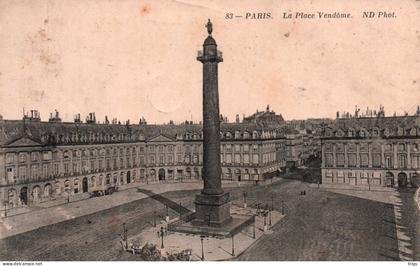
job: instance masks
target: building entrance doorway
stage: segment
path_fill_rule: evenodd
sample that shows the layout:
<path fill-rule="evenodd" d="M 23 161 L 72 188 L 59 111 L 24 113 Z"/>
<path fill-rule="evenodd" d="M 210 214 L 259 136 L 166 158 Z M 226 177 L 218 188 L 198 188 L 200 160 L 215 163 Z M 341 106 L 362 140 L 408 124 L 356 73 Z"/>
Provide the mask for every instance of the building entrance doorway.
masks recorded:
<path fill-rule="evenodd" d="M 20 192 L 20 198 L 22 205 L 27 205 L 28 203 L 28 193 L 27 189 L 28 191 L 27 187 L 23 187 Z"/>
<path fill-rule="evenodd" d="M 88 181 L 86 176 L 84 179 L 83 177 L 82 184 L 82 191 L 83 193 L 88 192 Z"/>
<path fill-rule="evenodd" d="M 407 175 L 404 173 L 399 173 L 398 176 L 398 187 L 407 187 L 408 182 L 407 181 Z"/>
<path fill-rule="evenodd" d="M 385 178 L 386 186 L 389 187 L 393 187 L 394 185 L 394 175 L 392 174 L 393 173 L 387 172 Z"/>
<path fill-rule="evenodd" d="M 158 174 L 159 180 L 165 180 L 165 171 L 162 167 L 161 170 L 160 168 Z"/>
<path fill-rule="evenodd" d="M 127 172 L 126 178 L 127 184 L 131 183 L 131 173 L 132 172 L 128 171 Z"/>

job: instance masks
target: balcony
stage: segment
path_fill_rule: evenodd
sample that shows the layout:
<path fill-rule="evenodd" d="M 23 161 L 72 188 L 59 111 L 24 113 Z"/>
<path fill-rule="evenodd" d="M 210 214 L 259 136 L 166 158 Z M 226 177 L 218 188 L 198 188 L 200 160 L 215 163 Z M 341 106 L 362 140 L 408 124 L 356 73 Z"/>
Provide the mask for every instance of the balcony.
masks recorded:
<path fill-rule="evenodd" d="M 216 54 L 215 56 L 213 51 L 213 53 L 210 52 L 206 54 L 204 54 L 202 50 L 198 50 L 200 51 L 197 51 L 197 60 L 202 62 L 207 61 L 213 61 L 222 62 L 223 60 L 223 54 L 222 52 L 218 50 L 217 49 Z"/>

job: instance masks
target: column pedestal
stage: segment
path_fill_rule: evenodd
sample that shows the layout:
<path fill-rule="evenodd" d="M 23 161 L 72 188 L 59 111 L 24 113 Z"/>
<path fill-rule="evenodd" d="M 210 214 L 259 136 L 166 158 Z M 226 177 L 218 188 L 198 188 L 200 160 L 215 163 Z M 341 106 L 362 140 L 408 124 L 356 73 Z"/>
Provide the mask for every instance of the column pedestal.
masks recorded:
<path fill-rule="evenodd" d="M 227 192 L 217 195 L 197 194 L 195 200 L 196 214 L 195 219 L 191 222 L 195 225 L 214 227 L 221 227 L 226 224 L 232 221 L 232 218 L 230 214 L 230 194 Z"/>

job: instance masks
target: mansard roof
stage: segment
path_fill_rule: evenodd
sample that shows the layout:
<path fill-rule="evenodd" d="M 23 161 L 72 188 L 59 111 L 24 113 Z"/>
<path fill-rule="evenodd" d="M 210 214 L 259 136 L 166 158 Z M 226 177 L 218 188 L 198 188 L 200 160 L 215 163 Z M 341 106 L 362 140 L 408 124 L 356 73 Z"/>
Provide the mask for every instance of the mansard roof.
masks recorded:
<path fill-rule="evenodd" d="M 103 143 L 149 141 L 153 141 L 188 140 L 202 140 L 202 124 L 158 125 L 137 125 L 103 124 L 75 123 L 62 122 L 58 123 L 50 122 L 32 121 L 12 120 L 0 120 L 0 145 L 7 145 L 25 136 L 33 142 L 43 146 L 50 145 L 62 145 Z M 245 138 L 250 135 L 253 138 L 280 138 L 289 131 L 285 128 L 259 125 L 255 123 L 221 123 L 221 132 L 222 138 L 230 134 L 234 137 L 239 134 L 240 138 Z"/>
<path fill-rule="evenodd" d="M 400 116 L 398 117 L 374 117 L 354 118 L 336 119 L 333 123 L 326 127 L 323 133 L 323 138 L 344 138 L 348 137 L 353 138 L 380 137 L 420 137 L 420 116 Z"/>

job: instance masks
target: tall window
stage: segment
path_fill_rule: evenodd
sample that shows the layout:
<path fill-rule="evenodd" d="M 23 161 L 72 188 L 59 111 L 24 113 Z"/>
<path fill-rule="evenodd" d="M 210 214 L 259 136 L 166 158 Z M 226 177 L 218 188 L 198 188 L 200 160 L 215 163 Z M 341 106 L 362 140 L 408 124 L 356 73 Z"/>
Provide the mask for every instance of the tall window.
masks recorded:
<path fill-rule="evenodd" d="M 336 163 L 338 167 L 343 167 L 344 165 L 344 154 L 340 153 L 336 155 L 337 157 L 337 161 Z"/>
<path fill-rule="evenodd" d="M 69 173 L 69 164 L 68 163 L 64 163 L 64 173 L 67 174 Z"/>
<path fill-rule="evenodd" d="M 373 154 L 373 163 L 372 161 L 373 167 L 380 167 L 381 165 L 381 154 Z"/>
<path fill-rule="evenodd" d="M 405 151 L 406 147 L 405 144 L 399 144 L 398 146 L 398 150 L 401 151 Z"/>
<path fill-rule="evenodd" d="M 20 166 L 19 169 L 19 180 L 24 181 L 22 180 L 26 180 L 26 166 Z"/>
<path fill-rule="evenodd" d="M 54 164 L 53 174 L 56 176 L 60 175 L 59 174 L 59 164 L 57 163 Z"/>
<path fill-rule="evenodd" d="M 6 156 L 6 163 L 9 164 L 14 163 L 14 154 L 12 153 L 7 153 Z"/>
<path fill-rule="evenodd" d="M 232 147 L 231 144 L 226 144 L 226 150 L 227 152 L 231 152 L 232 151 Z"/>
<path fill-rule="evenodd" d="M 404 155 L 399 155 L 399 167 L 402 168 L 406 168 L 407 164 L 406 163 L 406 156 Z"/>
<path fill-rule="evenodd" d="M 14 182 L 16 181 L 16 177 L 14 171 L 14 167 L 7 167 L 6 170 L 8 182 Z"/>
<path fill-rule="evenodd" d="M 235 162 L 236 164 L 240 164 L 241 162 L 241 158 L 240 154 L 235 154 Z"/>
<path fill-rule="evenodd" d="M 361 163 L 360 161 L 360 163 L 362 167 L 367 167 L 369 164 L 369 157 L 367 153 L 364 153 L 360 154 Z"/>
<path fill-rule="evenodd" d="M 244 153 L 243 158 L 245 164 L 249 164 L 249 154 L 245 154 Z"/>
<path fill-rule="evenodd" d="M 253 154 L 253 164 L 258 164 L 259 162 L 259 155 L 257 154 Z"/>
<path fill-rule="evenodd" d="M 355 167 L 356 165 L 356 154 L 352 153 L 350 154 L 348 154 L 348 166 L 351 167 Z"/>
<path fill-rule="evenodd" d="M 43 177 L 46 178 L 49 176 L 49 166 L 48 164 L 44 164 L 43 167 Z"/>
<path fill-rule="evenodd" d="M 332 167 L 333 165 L 333 155 L 329 153 L 325 155 L 325 165 L 328 167 Z"/>
<path fill-rule="evenodd" d="M 386 156 L 385 158 L 385 162 L 386 168 L 393 168 L 392 159 L 392 157 L 390 156 Z"/>
<path fill-rule="evenodd" d="M 226 163 L 228 164 L 232 163 L 232 155 L 230 154 L 226 154 Z"/>
<path fill-rule="evenodd" d="M 411 167 L 415 169 L 420 168 L 420 156 L 416 155 L 414 155 L 413 157 L 412 155 L 412 160 Z"/>
<path fill-rule="evenodd" d="M 32 161 L 36 161 L 39 160 L 39 152 L 32 152 L 31 155 L 32 158 L 31 159 Z"/>
<path fill-rule="evenodd" d="M 32 165 L 31 168 L 31 174 L 32 178 L 36 180 L 39 176 L 38 175 L 38 166 L 36 165 Z"/>

